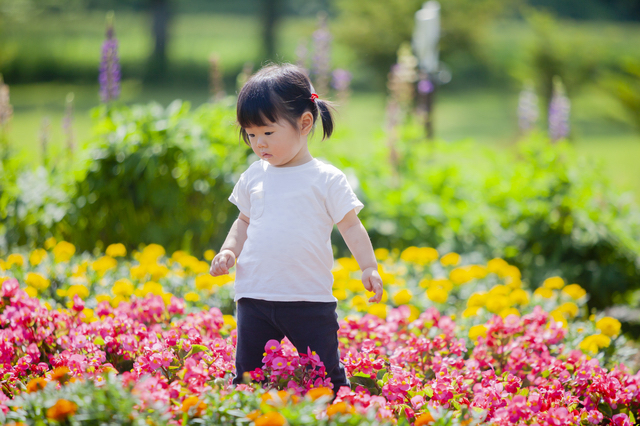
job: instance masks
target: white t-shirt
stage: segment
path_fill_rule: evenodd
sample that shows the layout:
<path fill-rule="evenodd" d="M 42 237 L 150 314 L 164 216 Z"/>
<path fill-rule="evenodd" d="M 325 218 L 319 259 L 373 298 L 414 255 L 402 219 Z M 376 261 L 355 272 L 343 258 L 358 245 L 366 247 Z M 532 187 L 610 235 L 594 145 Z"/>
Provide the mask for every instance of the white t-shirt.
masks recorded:
<path fill-rule="evenodd" d="M 332 293 L 333 279 L 331 272 L 333 265 L 333 255 L 330 237 L 334 224 L 340 222 L 348 212 L 354 209 L 359 212 L 363 206 L 354 193 L 343 173 L 335 167 L 314 159 L 302 165 L 291 167 L 275 167 L 263 160 L 255 161 L 241 176 L 229 198 L 250 221 L 247 232 L 247 238 L 236 264 L 235 300 L 245 297 L 273 301 L 299 301 L 332 302 L 336 300 Z"/>

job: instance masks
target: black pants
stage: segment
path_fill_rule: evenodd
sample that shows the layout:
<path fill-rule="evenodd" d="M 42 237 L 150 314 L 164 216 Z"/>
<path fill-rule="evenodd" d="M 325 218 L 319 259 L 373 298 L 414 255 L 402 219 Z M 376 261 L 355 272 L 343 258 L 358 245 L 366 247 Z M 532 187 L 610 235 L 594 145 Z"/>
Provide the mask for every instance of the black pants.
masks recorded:
<path fill-rule="evenodd" d="M 244 373 L 252 371 L 263 366 L 262 360 L 266 342 L 272 339 L 279 341 L 286 336 L 301 354 L 307 354 L 307 346 L 318 355 L 325 366 L 327 375 L 331 380 L 335 393 L 343 386 L 349 386 L 344 368 L 340 361 L 337 332 L 339 328 L 336 310 L 337 302 L 276 302 L 254 299 L 242 298 L 237 301 L 237 338 L 236 361 L 236 376 L 233 381 L 234 384 L 242 383 Z"/>

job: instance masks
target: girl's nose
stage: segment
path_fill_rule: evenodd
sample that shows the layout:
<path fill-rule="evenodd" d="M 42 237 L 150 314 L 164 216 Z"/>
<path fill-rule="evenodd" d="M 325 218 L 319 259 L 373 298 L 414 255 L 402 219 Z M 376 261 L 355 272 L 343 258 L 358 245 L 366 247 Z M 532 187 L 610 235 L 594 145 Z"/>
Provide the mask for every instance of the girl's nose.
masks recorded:
<path fill-rule="evenodd" d="M 267 146 L 264 138 L 258 137 L 257 140 L 257 146 L 261 148 L 265 147 Z"/>

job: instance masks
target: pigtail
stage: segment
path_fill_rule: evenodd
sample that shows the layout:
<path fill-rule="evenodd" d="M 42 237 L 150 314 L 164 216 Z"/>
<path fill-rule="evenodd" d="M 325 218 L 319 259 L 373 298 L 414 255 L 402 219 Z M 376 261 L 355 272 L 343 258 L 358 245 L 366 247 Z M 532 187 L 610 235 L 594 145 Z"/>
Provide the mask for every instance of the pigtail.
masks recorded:
<path fill-rule="evenodd" d="M 323 139 L 329 139 L 333 132 L 334 128 L 334 120 L 332 112 L 331 113 L 332 106 L 329 102 L 319 99 L 315 99 L 315 103 L 319 113 L 320 118 L 322 123 L 323 131 Z"/>

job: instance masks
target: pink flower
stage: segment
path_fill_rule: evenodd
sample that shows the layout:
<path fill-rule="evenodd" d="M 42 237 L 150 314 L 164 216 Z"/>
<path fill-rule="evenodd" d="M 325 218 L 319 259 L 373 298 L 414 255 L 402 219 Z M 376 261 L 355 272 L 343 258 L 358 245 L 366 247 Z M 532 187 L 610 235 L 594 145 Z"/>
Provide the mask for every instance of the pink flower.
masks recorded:
<path fill-rule="evenodd" d="M 602 413 L 599 410 L 595 409 L 596 410 L 591 410 L 587 412 L 587 421 L 588 421 L 592 424 L 597 425 L 601 423 L 604 417 Z"/>
<path fill-rule="evenodd" d="M 611 420 L 612 420 L 612 425 L 619 426 L 631 426 L 631 422 L 627 414 L 621 413 L 613 416 Z"/>
<path fill-rule="evenodd" d="M 18 280 L 14 278 L 11 278 L 4 281 L 3 282 L 0 288 L 0 297 L 12 298 L 18 292 L 19 288 L 19 284 Z"/>
<path fill-rule="evenodd" d="M 85 304 L 83 300 L 76 294 L 75 293 L 73 300 L 73 304 L 72 309 L 77 312 L 82 312 L 85 308 Z"/>

